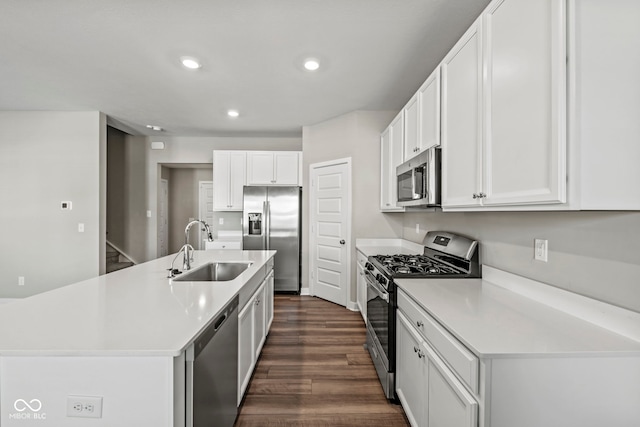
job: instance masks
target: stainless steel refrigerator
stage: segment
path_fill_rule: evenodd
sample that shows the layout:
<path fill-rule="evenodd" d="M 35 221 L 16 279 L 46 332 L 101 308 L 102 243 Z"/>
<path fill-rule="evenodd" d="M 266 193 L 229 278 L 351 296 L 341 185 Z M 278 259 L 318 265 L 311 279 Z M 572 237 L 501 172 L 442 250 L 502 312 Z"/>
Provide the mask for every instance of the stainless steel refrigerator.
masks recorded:
<path fill-rule="evenodd" d="M 301 188 L 297 186 L 245 186 L 243 202 L 243 250 L 277 250 L 274 261 L 274 291 L 300 293 L 301 247 Z"/>

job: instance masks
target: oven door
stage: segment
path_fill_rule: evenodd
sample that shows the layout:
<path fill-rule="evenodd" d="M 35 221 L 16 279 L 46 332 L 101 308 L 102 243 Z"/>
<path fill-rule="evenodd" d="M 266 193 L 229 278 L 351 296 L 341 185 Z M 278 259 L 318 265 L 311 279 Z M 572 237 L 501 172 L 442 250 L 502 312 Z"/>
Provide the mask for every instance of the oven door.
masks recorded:
<path fill-rule="evenodd" d="M 368 271 L 365 275 L 367 286 L 367 323 L 378 343 L 384 353 L 387 368 L 389 368 L 389 335 L 390 331 L 389 318 L 391 307 L 389 300 L 389 294 L 371 275 Z"/>

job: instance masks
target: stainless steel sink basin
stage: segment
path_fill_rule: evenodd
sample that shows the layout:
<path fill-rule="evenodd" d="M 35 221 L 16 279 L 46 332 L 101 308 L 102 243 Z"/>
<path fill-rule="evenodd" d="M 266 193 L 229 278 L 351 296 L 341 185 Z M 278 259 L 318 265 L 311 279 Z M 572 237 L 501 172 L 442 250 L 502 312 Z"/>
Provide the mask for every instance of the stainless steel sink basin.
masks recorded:
<path fill-rule="evenodd" d="M 173 281 L 229 281 L 234 279 L 249 267 L 253 263 L 249 262 L 212 262 L 182 274 L 173 278 Z"/>

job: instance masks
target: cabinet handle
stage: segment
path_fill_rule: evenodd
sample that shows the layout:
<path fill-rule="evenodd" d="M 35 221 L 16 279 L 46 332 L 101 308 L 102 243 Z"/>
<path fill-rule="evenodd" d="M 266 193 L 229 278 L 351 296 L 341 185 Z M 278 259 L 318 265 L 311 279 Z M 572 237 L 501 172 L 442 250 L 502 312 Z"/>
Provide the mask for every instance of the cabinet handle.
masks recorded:
<path fill-rule="evenodd" d="M 473 194 L 473 199 L 477 199 L 478 198 L 478 194 L 474 193 Z"/>
<path fill-rule="evenodd" d="M 414 346 L 414 352 L 417 353 L 419 349 L 417 348 L 419 347 Z"/>
<path fill-rule="evenodd" d="M 416 323 L 418 327 L 423 327 L 424 325 L 425 324 L 421 321 L 417 321 Z"/>
<path fill-rule="evenodd" d="M 423 351 L 419 349 L 417 353 L 419 358 L 420 358 L 420 359 L 424 357 L 426 355 L 422 352 Z"/>

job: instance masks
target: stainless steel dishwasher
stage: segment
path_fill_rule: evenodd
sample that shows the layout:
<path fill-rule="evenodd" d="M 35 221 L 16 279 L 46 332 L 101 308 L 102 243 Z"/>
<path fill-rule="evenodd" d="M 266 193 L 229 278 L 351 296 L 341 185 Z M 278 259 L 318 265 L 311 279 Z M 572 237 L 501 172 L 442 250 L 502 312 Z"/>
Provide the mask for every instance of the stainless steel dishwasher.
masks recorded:
<path fill-rule="evenodd" d="M 186 355 L 186 427 L 233 426 L 237 415 L 238 347 L 238 296 L 236 296 L 194 342 L 187 350 Z"/>

